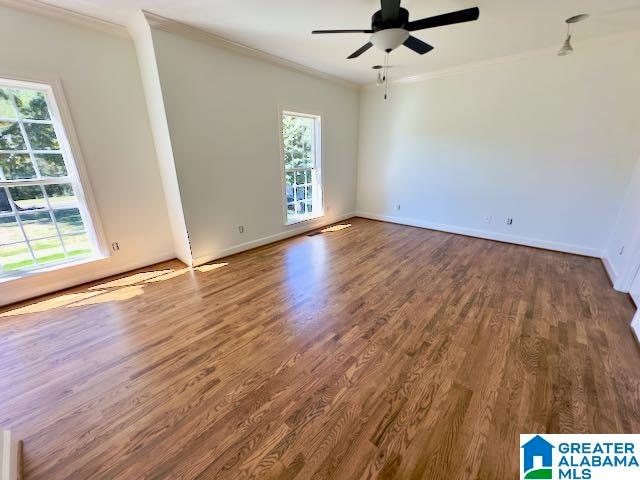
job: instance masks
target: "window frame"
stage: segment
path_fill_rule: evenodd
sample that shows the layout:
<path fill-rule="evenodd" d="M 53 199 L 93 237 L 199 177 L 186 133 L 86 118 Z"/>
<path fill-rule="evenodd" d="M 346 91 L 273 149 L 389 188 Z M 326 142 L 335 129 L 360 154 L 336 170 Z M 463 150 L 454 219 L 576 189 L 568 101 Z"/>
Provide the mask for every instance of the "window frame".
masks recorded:
<path fill-rule="evenodd" d="M 278 113 L 278 132 L 280 159 L 280 172 L 281 186 L 279 194 L 281 199 L 283 220 L 283 226 L 290 226 L 320 218 L 325 215 L 324 198 L 324 177 L 322 173 L 322 160 L 323 142 L 322 125 L 323 113 L 312 109 L 303 109 L 280 106 Z M 288 203 L 286 200 L 286 180 L 287 170 L 285 166 L 284 141 L 282 124 L 284 115 L 296 116 L 310 118 L 314 120 L 314 148 L 312 172 L 312 176 L 313 196 L 314 200 L 312 213 L 294 220 L 289 220 L 288 213 Z M 318 201 L 320 207 L 316 209 L 315 199 L 319 200 Z M 305 168 L 300 170 L 309 170 Z"/>
<path fill-rule="evenodd" d="M 5 282 L 107 258 L 110 254 L 85 166 L 77 136 L 71 120 L 71 115 L 60 79 L 56 77 L 31 78 L 0 71 L 0 88 L 23 88 L 41 92 L 46 99 L 51 118 L 50 120 L 59 143 L 60 149 L 67 172 L 67 176 L 35 179 L 22 179 L 11 181 L 11 186 L 41 185 L 69 183 L 73 188 L 86 233 L 94 248 L 93 254 L 76 258 L 69 258 L 8 273 L 0 276 L 0 284 Z M 25 144 L 25 154 L 33 153 L 34 149 L 28 149 Z M 53 211 L 49 206 L 46 212 L 51 215 Z M 10 187 L 5 179 L 4 186 Z M 60 235 L 57 228 L 55 237 Z M 18 122 L 22 131 L 22 122 Z"/>

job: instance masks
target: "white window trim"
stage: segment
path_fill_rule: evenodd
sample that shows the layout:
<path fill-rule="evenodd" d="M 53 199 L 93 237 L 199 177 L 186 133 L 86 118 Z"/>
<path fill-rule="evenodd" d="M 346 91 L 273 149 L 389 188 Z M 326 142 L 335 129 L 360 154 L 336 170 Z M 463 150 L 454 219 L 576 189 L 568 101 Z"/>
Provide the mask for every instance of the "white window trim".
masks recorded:
<path fill-rule="evenodd" d="M 104 232 L 82 154 L 79 141 L 72 121 L 70 111 L 61 81 L 58 77 L 47 77 L 33 78 L 0 71 L 0 88 L 20 87 L 37 90 L 43 92 L 50 110 L 53 127 L 59 142 L 69 177 L 77 180 L 72 183 L 75 195 L 78 199 L 78 207 L 81 212 L 86 232 L 96 250 L 94 254 L 86 257 L 53 263 L 34 269 L 28 269 L 0 277 L 0 283 L 45 273 L 60 269 L 104 259 L 110 256 L 110 252 Z"/>
<path fill-rule="evenodd" d="M 280 106 L 278 112 L 278 132 L 280 159 L 280 171 L 281 187 L 279 192 L 281 200 L 284 226 L 290 226 L 320 218 L 325 215 L 324 198 L 324 175 L 322 174 L 323 164 L 322 152 L 323 150 L 323 141 L 322 124 L 323 116 L 322 112 L 309 109 L 292 108 Z M 320 188 L 314 190 L 314 197 L 316 194 L 320 208 L 316 210 L 316 206 L 314 201 L 314 209 L 313 213 L 294 220 L 289 220 L 287 213 L 286 188 L 286 180 L 284 150 L 284 141 L 282 129 L 282 121 L 283 115 L 292 115 L 310 118 L 315 120 L 314 139 L 314 166 L 315 174 L 320 180 L 316 183 Z"/>

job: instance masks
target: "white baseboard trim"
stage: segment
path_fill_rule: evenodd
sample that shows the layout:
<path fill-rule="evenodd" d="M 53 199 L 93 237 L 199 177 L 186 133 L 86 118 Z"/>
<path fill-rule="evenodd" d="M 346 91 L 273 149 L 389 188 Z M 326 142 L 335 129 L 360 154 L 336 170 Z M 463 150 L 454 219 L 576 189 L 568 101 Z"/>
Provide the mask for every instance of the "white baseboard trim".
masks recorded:
<path fill-rule="evenodd" d="M 80 264 L 49 272 L 38 273 L 6 282 L 2 284 L 2 298 L 0 302 L 0 306 L 5 306 L 62 290 L 127 272 L 177 258 L 173 251 L 148 257 L 141 261 L 128 262 L 114 265 L 114 257 L 110 257 L 90 263 Z"/>
<path fill-rule="evenodd" d="M 351 212 L 329 218 L 323 217 L 290 227 L 286 231 L 264 237 L 223 249 L 218 252 L 212 253 L 194 258 L 193 263 L 194 266 L 199 266 L 212 261 L 275 242 L 298 235 L 342 221 L 354 217 L 355 213 Z"/>
<path fill-rule="evenodd" d="M 440 224 L 425 221 L 359 211 L 355 215 L 360 217 L 393 223 L 416 227 L 480 238 L 514 244 L 586 256 L 598 258 L 602 258 L 602 251 L 591 247 L 537 239 L 501 233 L 450 225 Z"/>
<path fill-rule="evenodd" d="M 20 460 L 19 458 L 18 443 L 10 431 L 4 430 L 0 430 L 0 480 L 18 480 L 19 466 Z"/>
<path fill-rule="evenodd" d="M 638 310 L 635 315 L 632 321 L 631 326 L 632 331 L 635 336 L 636 340 L 640 346 L 640 310 Z"/>
<path fill-rule="evenodd" d="M 616 271 L 615 268 L 607 256 L 603 256 L 601 260 L 602 260 L 605 269 L 608 275 L 612 285 L 615 290 L 622 291 L 618 287 L 619 276 Z"/>

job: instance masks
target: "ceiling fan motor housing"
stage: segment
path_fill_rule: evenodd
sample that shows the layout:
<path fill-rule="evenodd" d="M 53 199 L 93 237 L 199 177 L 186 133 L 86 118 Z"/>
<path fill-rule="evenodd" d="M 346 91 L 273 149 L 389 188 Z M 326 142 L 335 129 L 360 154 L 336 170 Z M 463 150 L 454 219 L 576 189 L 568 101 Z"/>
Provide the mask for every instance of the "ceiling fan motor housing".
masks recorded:
<path fill-rule="evenodd" d="M 400 8 L 399 15 L 397 19 L 389 20 L 383 20 L 382 10 L 375 12 L 372 17 L 372 25 L 371 29 L 375 32 L 386 29 L 393 28 L 404 28 L 409 21 L 409 12 L 404 8 Z"/>
<path fill-rule="evenodd" d="M 397 19 L 383 19 L 382 11 L 377 11 L 372 17 L 372 26 L 373 34 L 370 39 L 370 42 L 379 49 L 388 53 L 400 46 L 409 36 L 409 32 L 404 28 L 409 20 L 409 11 L 403 8 L 399 8 L 399 15 Z"/>

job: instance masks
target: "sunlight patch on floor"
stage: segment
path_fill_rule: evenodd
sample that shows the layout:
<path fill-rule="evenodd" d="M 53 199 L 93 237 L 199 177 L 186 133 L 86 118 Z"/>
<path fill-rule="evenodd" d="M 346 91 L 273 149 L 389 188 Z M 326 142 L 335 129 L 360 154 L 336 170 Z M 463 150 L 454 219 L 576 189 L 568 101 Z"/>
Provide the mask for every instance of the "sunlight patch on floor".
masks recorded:
<path fill-rule="evenodd" d="M 228 263 L 224 262 L 226 263 L 211 264 L 207 264 L 197 267 L 194 268 L 196 271 L 204 273 L 219 269 L 228 265 Z"/>
<path fill-rule="evenodd" d="M 193 270 L 190 266 L 185 268 L 176 270 L 168 272 L 145 280 L 145 283 L 155 283 L 160 282 L 174 278 L 185 274 Z"/>
<path fill-rule="evenodd" d="M 99 295 L 81 300 L 69 306 L 75 307 L 122 301 L 128 300 L 144 294 L 144 287 L 140 285 L 135 285 L 133 286 L 128 286 L 109 291 L 101 291 Z"/>
<path fill-rule="evenodd" d="M 340 225 L 334 225 L 323 229 L 320 231 L 324 233 L 331 232 L 335 232 L 343 230 L 351 227 L 353 225 L 349 224 L 338 224 Z"/>
<path fill-rule="evenodd" d="M 80 307 L 105 303 L 126 301 L 144 294 L 144 287 L 149 284 L 161 282 L 178 277 L 190 272 L 208 273 L 229 265 L 225 263 L 207 264 L 197 267 L 187 267 L 180 269 L 167 269 L 135 273 L 115 280 L 92 286 L 83 292 L 63 294 L 43 301 L 10 310 L 0 314 L 0 317 L 4 317 L 45 312 L 59 308 Z"/>
<path fill-rule="evenodd" d="M 0 314 L 0 317 L 5 317 L 9 316 L 44 312 L 58 308 L 64 307 L 68 305 L 103 293 L 102 291 L 88 291 L 86 292 L 76 293 L 63 295 L 40 302 L 11 310 Z"/>
<path fill-rule="evenodd" d="M 171 269 L 156 271 L 148 272 L 142 272 L 101 284 L 90 287 L 90 290 L 101 290 L 107 288 L 113 288 L 129 286 L 146 281 L 146 280 L 166 274 L 173 272 L 172 268 Z"/>

